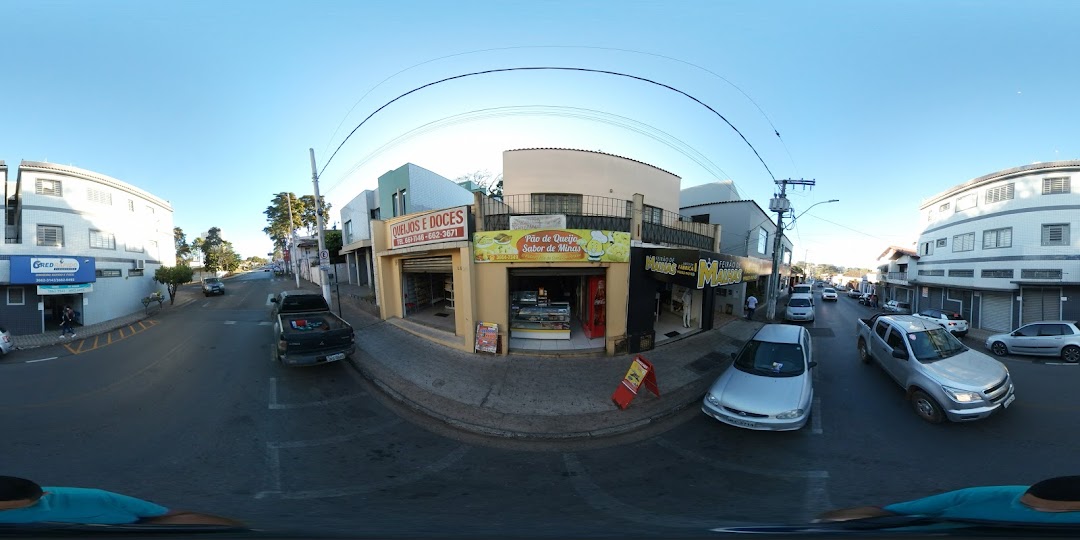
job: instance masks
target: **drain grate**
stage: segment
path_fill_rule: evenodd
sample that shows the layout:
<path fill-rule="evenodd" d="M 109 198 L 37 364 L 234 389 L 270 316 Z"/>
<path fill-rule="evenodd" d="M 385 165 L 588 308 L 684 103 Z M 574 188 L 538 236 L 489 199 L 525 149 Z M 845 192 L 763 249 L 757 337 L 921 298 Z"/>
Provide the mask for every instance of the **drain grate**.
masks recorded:
<path fill-rule="evenodd" d="M 687 367 L 693 371 L 699 373 L 704 373 L 719 367 L 723 365 L 730 357 L 715 351 L 706 354 L 688 365 Z"/>
<path fill-rule="evenodd" d="M 447 317 L 450 315 L 447 313 L 435 313 L 434 315 L 438 317 Z"/>
<path fill-rule="evenodd" d="M 666 337 L 671 338 L 675 337 L 681 334 L 677 331 L 672 331 L 664 334 Z"/>

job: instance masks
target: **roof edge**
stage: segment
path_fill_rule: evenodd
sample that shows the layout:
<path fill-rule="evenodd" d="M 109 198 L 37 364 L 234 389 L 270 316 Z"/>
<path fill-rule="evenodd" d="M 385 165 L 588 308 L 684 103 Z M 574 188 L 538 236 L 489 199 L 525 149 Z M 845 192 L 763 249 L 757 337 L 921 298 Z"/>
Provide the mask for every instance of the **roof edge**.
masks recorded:
<path fill-rule="evenodd" d="M 115 178 L 91 171 L 72 166 L 66 166 L 52 163 L 22 160 L 19 167 L 20 171 L 24 169 L 35 171 L 57 173 L 93 181 L 120 189 L 152 201 L 173 212 L 171 203 L 142 189 Z"/>
<path fill-rule="evenodd" d="M 625 160 L 641 164 L 660 171 L 675 177 L 681 181 L 682 177 L 664 169 L 645 162 L 619 155 L 599 151 L 569 148 L 541 147 L 523 148 L 504 150 L 504 153 L 509 152 L 514 152 L 542 150 L 573 151 L 614 157 Z"/>
<path fill-rule="evenodd" d="M 947 197 L 978 185 L 1021 174 L 1047 169 L 1063 169 L 1080 168 L 1080 160 L 1061 160 L 1063 161 L 1041 162 L 1002 170 L 987 174 L 957 185 L 923 200 L 919 206 L 920 210 L 936 203 Z"/>

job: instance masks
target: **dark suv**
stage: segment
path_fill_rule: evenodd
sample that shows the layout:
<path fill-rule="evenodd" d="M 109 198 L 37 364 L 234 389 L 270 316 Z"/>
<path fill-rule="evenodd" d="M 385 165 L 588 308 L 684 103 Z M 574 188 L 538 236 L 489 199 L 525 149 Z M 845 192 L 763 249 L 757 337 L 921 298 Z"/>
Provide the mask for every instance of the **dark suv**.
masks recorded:
<path fill-rule="evenodd" d="M 213 294 L 225 295 L 225 286 L 221 279 L 216 277 L 203 278 L 203 290 L 204 296 L 209 296 Z"/>

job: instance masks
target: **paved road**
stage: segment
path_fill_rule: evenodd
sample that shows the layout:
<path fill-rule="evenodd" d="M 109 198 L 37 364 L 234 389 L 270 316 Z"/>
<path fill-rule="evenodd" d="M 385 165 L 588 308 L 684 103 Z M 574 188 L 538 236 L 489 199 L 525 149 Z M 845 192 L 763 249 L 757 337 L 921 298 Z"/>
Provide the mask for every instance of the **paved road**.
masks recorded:
<path fill-rule="evenodd" d="M 230 281 L 225 297 L 201 298 L 183 308 L 167 309 L 144 330 L 96 348 L 37 350 L 0 363 L 0 420 L 11 435 L 5 443 L 4 473 L 32 477 L 46 484 L 96 486 L 137 495 L 169 505 L 234 515 L 262 527 L 375 535 L 476 536 L 706 535 L 709 528 L 735 522 L 802 520 L 828 507 L 892 501 L 974 484 L 1031 482 L 1046 476 L 1075 472 L 1066 461 L 1080 449 L 1080 436 L 1072 428 L 1080 399 L 1072 390 L 1080 367 L 1035 364 L 1025 359 L 1006 359 L 1017 386 L 1017 402 L 1004 414 L 979 423 L 930 426 L 913 415 L 901 391 L 878 367 L 859 364 L 854 349 L 854 319 L 871 311 L 846 298 L 818 306 L 818 321 L 811 326 L 820 367 L 815 374 L 819 402 L 809 427 L 796 433 L 755 433 L 721 425 L 693 409 L 650 431 L 616 439 L 568 446 L 488 440 L 455 432 L 390 404 L 345 363 L 289 370 L 270 363 L 267 295 L 292 285 L 259 271 Z"/>

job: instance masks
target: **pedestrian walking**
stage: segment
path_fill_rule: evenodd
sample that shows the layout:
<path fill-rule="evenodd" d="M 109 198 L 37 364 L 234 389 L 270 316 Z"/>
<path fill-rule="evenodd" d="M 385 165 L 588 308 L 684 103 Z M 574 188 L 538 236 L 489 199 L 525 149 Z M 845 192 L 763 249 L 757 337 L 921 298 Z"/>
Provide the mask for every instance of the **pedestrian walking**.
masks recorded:
<path fill-rule="evenodd" d="M 746 320 L 752 320 L 758 303 L 758 299 L 752 295 L 747 298 L 746 303 L 746 314 L 747 312 Z"/>
<path fill-rule="evenodd" d="M 63 309 L 61 319 L 62 338 L 67 337 L 67 334 L 70 332 L 72 338 L 76 337 L 76 334 L 72 326 L 75 318 L 74 312 L 70 305 L 68 305 Z"/>

